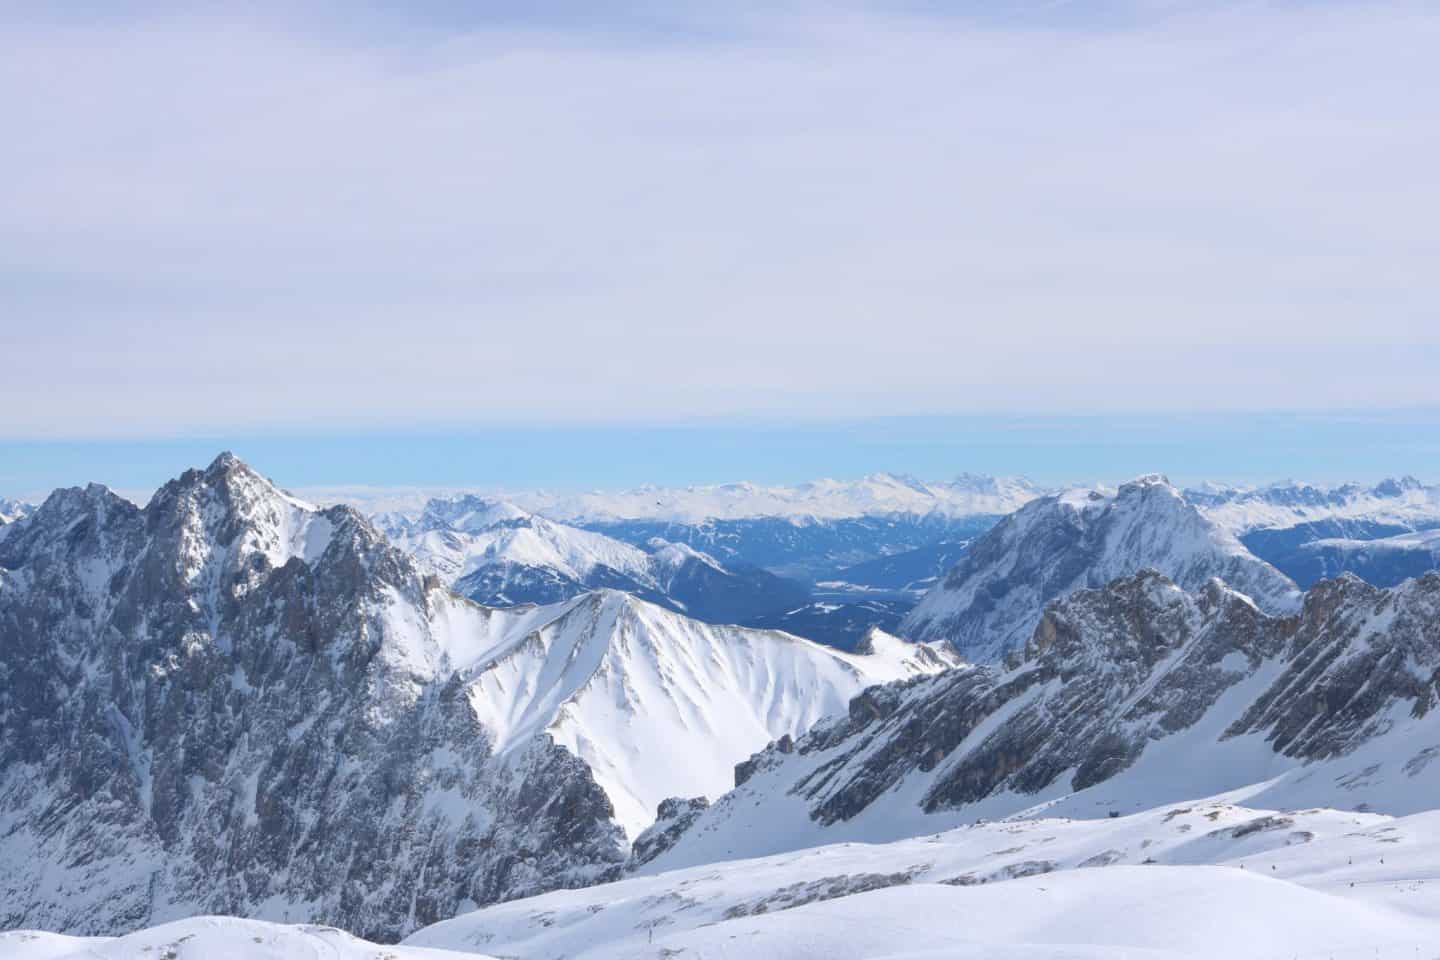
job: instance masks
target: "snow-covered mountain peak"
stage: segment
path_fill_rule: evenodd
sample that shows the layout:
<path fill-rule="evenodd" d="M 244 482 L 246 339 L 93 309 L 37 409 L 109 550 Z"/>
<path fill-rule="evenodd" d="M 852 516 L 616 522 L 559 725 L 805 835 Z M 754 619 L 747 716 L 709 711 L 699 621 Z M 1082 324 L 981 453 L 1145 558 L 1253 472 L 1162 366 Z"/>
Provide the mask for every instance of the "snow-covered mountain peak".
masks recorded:
<path fill-rule="evenodd" d="M 25 501 L 0 497 L 0 526 L 11 524 L 20 519 L 34 510 L 34 505 Z"/>
<path fill-rule="evenodd" d="M 1134 495 L 1138 492 L 1145 492 L 1156 490 L 1179 499 L 1181 494 L 1170 482 L 1167 476 L 1161 473 L 1149 473 L 1137 477 L 1120 485 L 1117 492 L 1118 497 Z"/>
<path fill-rule="evenodd" d="M 190 470 L 160 488 L 146 507 L 147 523 L 153 531 L 166 531 L 181 545 L 180 556 L 191 576 L 197 576 L 218 549 L 233 555 L 229 561 L 239 566 L 252 555 L 261 554 L 272 569 L 282 567 L 293 557 L 312 564 L 325 552 L 339 515 L 348 513 L 359 519 L 349 508 L 339 507 L 326 511 L 284 492 L 230 452 L 221 453 L 205 470 Z"/>
<path fill-rule="evenodd" d="M 686 564 L 692 562 L 702 563 L 718 571 L 724 571 L 723 565 L 711 556 L 686 544 L 669 541 L 659 537 L 649 539 L 646 545 L 650 553 L 650 557 L 663 578 L 667 579 Z"/>
<path fill-rule="evenodd" d="M 1218 577 L 1272 612 L 1287 612 L 1298 608 L 1300 591 L 1288 578 L 1250 553 L 1233 534 L 1207 519 L 1163 476 L 1155 473 L 1127 482 L 1113 492 L 1077 489 L 1030 502 L 976 541 L 958 565 L 927 594 L 901 625 L 901 631 L 915 640 L 950 639 L 969 660 L 993 661 L 1028 641 L 1046 603 L 1078 589 L 1100 587 L 1114 579 L 1148 569 L 1158 570 L 1188 590 L 1199 590 L 1211 577 Z"/>
<path fill-rule="evenodd" d="M 849 698 L 870 685 L 946 670 L 956 662 L 928 648 L 889 638 L 862 654 L 846 654 L 785 633 L 701 623 L 618 590 L 601 590 L 531 614 L 531 628 L 461 674 L 469 700 L 499 752 L 510 751 L 542 732 L 586 761 L 615 807 L 617 820 L 632 837 L 649 825 L 660 802 L 669 797 L 718 796 L 731 786 L 731 764 L 765 743 L 783 735 L 796 736 L 824 716 L 843 711 Z"/>
<path fill-rule="evenodd" d="M 532 515 L 507 501 L 470 494 L 451 498 L 438 498 L 429 500 L 413 526 L 419 532 L 442 529 L 470 533 L 476 533 L 506 522 L 528 520 Z"/>
<path fill-rule="evenodd" d="M 16 828 L 0 832 L 0 901 L 11 905 L 10 922 L 100 932 L 204 910 L 341 921 L 389 938 L 462 907 L 614 875 L 625 858 L 625 835 L 639 833 L 667 796 L 717 796 L 731 785 L 734 765 L 773 739 L 797 735 L 868 686 L 944 669 L 925 648 L 896 645 L 852 656 L 779 632 L 703 623 L 617 590 L 601 590 L 548 606 L 484 607 L 457 596 L 348 507 L 320 510 L 283 492 L 233 457 L 167 483 L 143 509 L 98 486 L 58 491 L 0 541 L 0 694 L 10 736 L 0 738 L 0 795 Z M 537 517 L 501 522 L 497 536 L 537 537 L 564 527 Z M 350 866 L 356 848 L 385 850 L 372 866 Z M 613 551 L 615 540 L 574 530 Z"/>

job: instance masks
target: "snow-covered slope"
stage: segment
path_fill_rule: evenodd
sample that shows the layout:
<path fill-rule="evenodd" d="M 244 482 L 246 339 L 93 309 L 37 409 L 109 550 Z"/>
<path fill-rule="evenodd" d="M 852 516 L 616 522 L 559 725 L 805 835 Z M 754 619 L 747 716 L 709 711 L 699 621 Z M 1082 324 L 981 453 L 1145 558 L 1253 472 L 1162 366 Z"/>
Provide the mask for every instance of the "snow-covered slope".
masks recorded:
<path fill-rule="evenodd" d="M 1160 475 L 1150 475 L 1122 485 L 1112 496 L 1093 490 L 1077 490 L 1031 502 L 971 544 L 963 560 L 937 585 L 929 591 L 899 627 L 902 634 L 922 640 L 949 639 L 967 659 L 977 662 L 995 661 L 1030 637 L 1045 604 L 1080 588 L 1095 587 L 1146 568 L 1158 570 L 1186 589 L 1196 589 L 1216 576 L 1272 612 L 1288 612 L 1298 607 L 1300 592 L 1292 581 L 1253 555 L 1231 534 L 1208 520 Z"/>
<path fill-rule="evenodd" d="M 1440 852 L 1440 814 L 1432 812 L 1402 818 L 1322 809 L 1290 811 L 1250 808 L 1222 795 L 1114 819 L 1082 820 L 1043 818 L 984 823 L 886 844 L 839 844 L 776 857 L 715 863 L 494 905 L 417 931 L 398 947 L 362 943 L 330 927 L 295 927 L 208 916 L 154 927 L 112 941 L 33 932 L 0 933 L 0 953 L 15 960 L 249 960 L 311 960 L 316 957 L 410 960 L 504 957 L 628 958 L 735 958 L 965 960 L 1270 960 L 1276 956 L 1312 960 L 1410 960 L 1429 957 L 1440 938 L 1440 908 L 1433 897 Z"/>
<path fill-rule="evenodd" d="M 737 519 L 767 517 L 807 517 L 825 519 L 902 514 L 959 516 L 1007 514 L 1040 494 L 1041 490 L 1025 478 L 998 478 L 964 474 L 951 481 L 923 481 L 903 475 L 878 473 L 853 481 L 823 479 L 792 486 L 767 486 L 746 482 L 678 488 L 644 487 L 628 491 L 573 494 L 529 493 L 511 495 L 522 507 L 555 519 L 584 522 L 643 518 L 690 524 L 711 519 Z"/>
<path fill-rule="evenodd" d="M 1254 805 L 1293 808 L 1323 805 L 1405 814 L 1430 808 L 1440 793 L 1440 655 L 1440 573 L 1385 591 L 1350 576 L 1314 587 L 1298 615 L 1272 618 L 1217 581 L 1190 595 L 1151 571 L 1052 603 L 1018 662 L 1008 668 L 978 667 L 867 691 L 852 701 L 846 719 L 818 726 L 786 750 L 771 748 L 737 767 L 737 787 L 667 841 L 669 849 L 653 856 L 657 870 L 846 840 L 888 840 L 1045 805 L 1052 814 L 1095 817 L 1246 787 Z"/>
<path fill-rule="evenodd" d="M 487 960 L 485 955 L 469 951 L 462 953 L 416 947 L 382 945 L 361 940 L 331 926 L 286 925 L 229 917 L 208 916 L 185 919 L 144 929 L 118 937 L 77 937 L 37 931 L 0 932 L 0 955 L 9 960 L 317 960 Z"/>
<path fill-rule="evenodd" d="M 469 496 L 455 500 L 431 500 L 417 520 L 391 516 L 381 527 L 394 544 L 411 552 L 422 565 L 451 583 L 462 579 L 482 568 L 507 566 L 517 570 L 549 570 L 554 578 L 583 590 L 595 580 L 629 578 L 646 587 L 655 588 L 648 555 L 642 550 L 603 535 L 548 521 L 504 502 Z M 526 602 L 532 598 L 523 597 L 511 602 Z"/>
<path fill-rule="evenodd" d="M 1186 497 L 1211 519 L 1237 536 L 1261 528 L 1280 528 L 1327 521 L 1360 521 L 1396 524 L 1408 527 L 1440 525 L 1440 486 L 1427 486 L 1409 476 L 1398 479 L 1388 479 L 1371 487 L 1355 483 L 1328 486 L 1294 482 L 1279 483 L 1257 488 L 1208 485 L 1185 490 Z"/>
<path fill-rule="evenodd" d="M 1432 895 L 1440 853 L 1440 813 L 1400 818 L 1330 810 L 1279 811 L 1242 807 L 1226 796 L 1111 819 L 1075 820 L 1048 818 L 985 823 L 886 844 L 839 844 L 768 858 L 719 862 L 489 907 L 419 931 L 406 943 L 523 957 L 736 957 L 853 958 L 898 957 L 1053 960 L 1132 958 L 1375 958 L 1428 957 L 1440 934 L 1440 909 Z"/>
<path fill-rule="evenodd" d="M 389 937 L 470 905 L 613 876 L 627 855 L 626 832 L 639 830 L 665 795 L 719 792 L 737 761 L 775 738 L 795 734 L 869 684 L 945 667 L 934 651 L 893 640 L 865 656 L 846 656 L 785 634 L 701 625 L 617 592 L 588 595 L 548 607 L 485 608 L 452 594 L 348 507 L 321 511 L 284 493 L 230 455 L 169 483 L 142 509 L 98 486 L 57 491 L 0 543 L 0 924 L 99 934 L 203 912 L 340 922 L 364 936 Z"/>
<path fill-rule="evenodd" d="M 632 837 L 652 821 L 659 802 L 669 797 L 719 796 L 731 787 L 734 764 L 773 739 L 799 735 L 821 718 L 843 712 L 850 697 L 870 685 L 937 672 L 956 662 L 940 651 L 876 633 L 866 654 L 847 654 L 777 632 L 704 624 L 615 591 L 587 595 L 556 610 L 543 625 L 523 633 L 459 676 L 478 717 L 503 750 L 544 732 L 584 761 L 614 806 L 616 819 Z"/>

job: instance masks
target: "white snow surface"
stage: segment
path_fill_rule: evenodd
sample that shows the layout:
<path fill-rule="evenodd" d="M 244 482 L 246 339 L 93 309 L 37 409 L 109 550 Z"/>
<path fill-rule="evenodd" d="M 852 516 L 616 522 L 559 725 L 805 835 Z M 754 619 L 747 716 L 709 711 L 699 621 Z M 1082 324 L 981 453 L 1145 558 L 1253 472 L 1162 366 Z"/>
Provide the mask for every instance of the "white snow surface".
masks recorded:
<path fill-rule="evenodd" d="M 471 952 L 463 954 L 417 947 L 385 946 L 361 940 L 333 927 L 310 925 L 286 925 L 229 917 L 201 916 L 147 928 L 122 937 L 75 937 L 37 931 L 13 931 L 0 933 L 0 956 L 10 960 L 320 960 L 461 960 L 485 960 L 484 955 Z"/>
<path fill-rule="evenodd" d="M 1428 525 L 1440 522 L 1440 485 L 1428 486 L 1408 476 L 1369 487 L 1356 483 L 1321 485 L 1289 481 L 1258 487 L 1241 487 L 1212 484 L 1201 485 L 1193 489 L 1193 500 L 1207 517 L 1237 535 L 1258 529 L 1291 527 L 1298 524 L 1328 520 L 1359 520 L 1404 525 Z"/>
<path fill-rule="evenodd" d="M 418 663 L 447 663 L 467 685 L 471 704 L 501 753 L 521 747 L 544 732 L 586 762 L 614 805 L 618 822 L 632 838 L 653 821 L 658 802 L 672 796 L 716 798 L 733 786 L 733 766 L 777 737 L 799 735 L 822 717 L 844 711 L 850 698 L 868 686 L 941 670 L 955 662 L 942 660 L 934 650 L 880 635 L 868 654 L 848 654 L 780 632 L 706 624 L 615 591 L 603 591 L 551 606 L 488 610 L 470 605 L 452 607 L 437 651 L 415 655 Z"/>
<path fill-rule="evenodd" d="M 1346 538 L 1324 538 L 1305 543 L 1301 549 L 1315 551 L 1330 549 L 1349 551 L 1383 552 L 1390 551 L 1427 551 L 1440 558 L 1440 527 L 1367 540 Z"/>
<path fill-rule="evenodd" d="M 1028 819 L 983 823 L 884 844 L 844 843 L 758 859 L 723 861 L 492 906 L 416 931 L 405 944 L 522 957 L 612 958 L 651 957 L 900 958 L 1151 958 L 1324 958 L 1434 958 L 1440 946 L 1440 810 L 1402 818 L 1318 809 L 1285 812 L 1247 807 L 1222 796 L 1098 820 Z"/>
<path fill-rule="evenodd" d="M 1021 476 L 998 478 L 964 473 L 947 481 L 927 481 L 892 473 L 875 473 L 856 480 L 821 479 L 788 486 L 739 482 L 681 487 L 646 486 L 620 491 L 559 492 L 542 490 L 489 492 L 482 495 L 509 502 L 524 510 L 563 522 L 645 519 L 692 523 L 710 519 L 739 519 L 774 517 L 831 519 L 902 514 L 961 516 L 1007 514 L 1046 491 Z M 320 502 L 349 504 L 365 512 L 417 516 L 431 496 L 458 496 L 470 491 L 344 487 L 306 489 L 307 495 Z"/>

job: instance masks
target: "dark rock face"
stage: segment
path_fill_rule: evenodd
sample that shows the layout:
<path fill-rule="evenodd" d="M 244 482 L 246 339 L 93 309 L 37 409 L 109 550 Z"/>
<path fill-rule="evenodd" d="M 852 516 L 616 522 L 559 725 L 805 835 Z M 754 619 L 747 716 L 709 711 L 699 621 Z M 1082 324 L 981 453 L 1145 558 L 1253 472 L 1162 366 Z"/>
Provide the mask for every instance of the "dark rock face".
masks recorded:
<path fill-rule="evenodd" d="M 637 837 L 632 847 L 631 867 L 637 867 L 649 862 L 669 849 L 710 805 L 704 796 L 691 798 L 669 798 L 658 805 L 656 822 Z"/>
<path fill-rule="evenodd" d="M 1031 795 L 1057 784 L 1074 791 L 1108 781 L 1151 750 L 1165 750 L 1165 740 L 1207 719 L 1219 740 L 1258 734 L 1276 753 L 1302 762 L 1340 756 L 1389 731 L 1396 712 L 1421 717 L 1440 701 L 1440 573 L 1387 591 L 1350 576 L 1317 585 L 1296 616 L 1271 616 L 1216 580 L 1189 594 L 1155 571 L 1145 571 L 1096 590 L 1080 591 L 1048 607 L 1028 643 L 1008 667 L 974 667 L 868 689 L 850 702 L 848 715 L 811 731 L 794 744 L 792 756 L 775 744 L 737 768 L 737 785 L 767 775 L 764 786 L 733 795 L 740 805 L 764 804 L 766 790 L 803 798 L 812 819 L 824 825 L 852 819 L 910 780 L 924 785 L 919 804 L 927 812 L 957 809 L 1004 791 Z M 1223 696 L 1265 677 L 1243 701 L 1227 700 L 1224 717 L 1212 714 Z M 727 816 L 728 796 L 715 804 L 717 825 Z"/>
<path fill-rule="evenodd" d="M 99 486 L 58 491 L 0 540 L 0 818 L 10 825 L 0 840 L 0 925 L 96 934 L 117 932 L 199 911 L 334 923 L 371 939 L 393 939 L 468 906 L 607 878 L 617 873 L 626 852 L 608 800 L 582 762 L 544 737 L 506 758 L 496 758 L 458 680 L 426 659 L 438 609 L 463 603 L 423 575 L 352 510 L 305 510 L 226 454 L 204 471 L 191 471 L 164 487 L 143 511 Z"/>

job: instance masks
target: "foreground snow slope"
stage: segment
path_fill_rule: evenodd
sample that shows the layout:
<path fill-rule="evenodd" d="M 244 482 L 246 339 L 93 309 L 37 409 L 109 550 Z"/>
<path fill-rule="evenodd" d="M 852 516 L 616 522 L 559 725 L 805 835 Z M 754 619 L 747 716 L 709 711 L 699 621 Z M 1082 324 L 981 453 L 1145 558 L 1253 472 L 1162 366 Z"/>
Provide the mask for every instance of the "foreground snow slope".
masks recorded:
<path fill-rule="evenodd" d="M 965 558 L 927 593 L 902 623 L 899 632 L 914 639 L 951 641 L 966 658 L 976 663 L 996 661 L 1028 640 L 1045 604 L 1080 589 L 1100 587 L 1114 579 L 1148 569 L 1158 570 L 1186 589 L 1197 589 L 1216 576 L 1272 613 L 1290 612 L 1299 606 L 1300 591 L 1285 575 L 1252 555 L 1234 535 L 1206 518 L 1160 475 L 1150 475 L 1122 485 L 1113 496 L 1092 490 L 1077 490 L 1031 502 L 971 544 Z"/>
<path fill-rule="evenodd" d="M 849 957 L 950 956 L 1039 958 L 1140 956 L 1250 958 L 1331 956 L 1413 958 L 1416 946 L 1440 947 L 1440 812 L 1397 819 L 1328 809 L 1284 813 L 1241 807 L 1222 796 L 1114 819 L 1086 820 L 1042 819 L 987 823 L 888 844 L 840 844 L 755 860 L 722 862 L 490 907 L 419 931 L 406 944 L 527 957 Z"/>
<path fill-rule="evenodd" d="M 227 917 L 196 917 L 142 930 L 120 937 L 74 937 L 36 931 L 15 931 L 0 933 L 0 956 L 10 960 L 317 960 L 462 960 L 487 960 L 481 955 L 411 947 L 384 946 L 358 939 L 333 927 L 284 925 Z"/>

